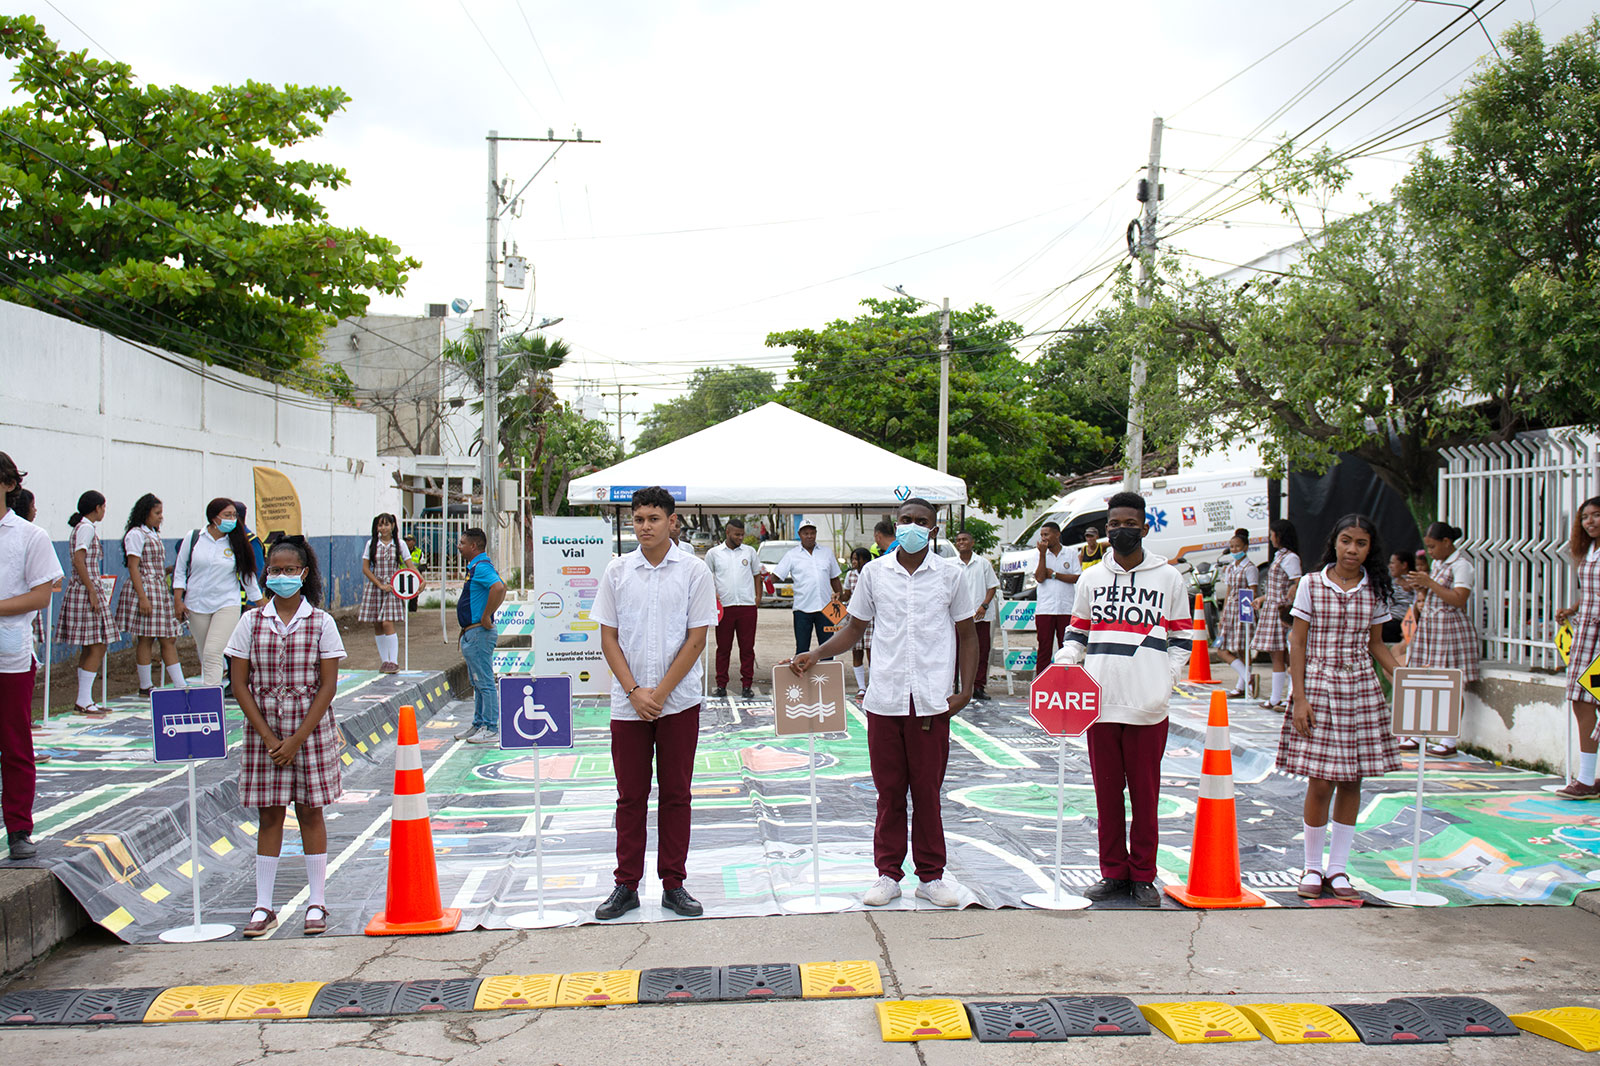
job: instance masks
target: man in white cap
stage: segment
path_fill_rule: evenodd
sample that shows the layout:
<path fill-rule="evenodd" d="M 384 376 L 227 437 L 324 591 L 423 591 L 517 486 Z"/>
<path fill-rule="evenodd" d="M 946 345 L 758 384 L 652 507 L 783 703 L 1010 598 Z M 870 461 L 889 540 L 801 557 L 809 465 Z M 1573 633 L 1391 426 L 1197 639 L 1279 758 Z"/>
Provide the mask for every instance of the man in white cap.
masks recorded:
<path fill-rule="evenodd" d="M 837 600 L 843 590 L 838 563 L 831 550 L 817 546 L 817 527 L 812 522 L 803 522 L 798 531 L 799 545 L 788 552 L 772 571 L 777 578 L 791 580 L 793 588 L 793 620 L 797 654 L 810 649 L 814 633 L 819 644 L 827 638 L 825 628 L 828 623 L 822 609 L 831 600 Z"/>

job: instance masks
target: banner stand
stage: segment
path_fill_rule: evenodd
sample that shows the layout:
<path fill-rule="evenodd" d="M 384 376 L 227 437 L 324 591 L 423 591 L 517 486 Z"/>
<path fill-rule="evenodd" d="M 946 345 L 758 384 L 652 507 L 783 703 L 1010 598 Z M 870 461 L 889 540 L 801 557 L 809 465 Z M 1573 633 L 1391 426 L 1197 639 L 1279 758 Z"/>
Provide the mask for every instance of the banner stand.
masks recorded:
<path fill-rule="evenodd" d="M 1413 848 L 1409 889 L 1384 891 L 1375 894 L 1380 900 L 1399 906 L 1428 907 L 1445 906 L 1449 901 L 1445 896 L 1432 892 L 1419 890 L 1418 885 L 1426 751 L 1424 745 L 1419 744 L 1417 755 L 1417 786 Z"/>
<path fill-rule="evenodd" d="M 1067 756 L 1067 736 L 1062 736 L 1059 741 L 1058 756 L 1057 801 L 1055 836 L 1055 876 L 1052 890 L 1024 894 L 1021 898 L 1028 905 L 1039 909 L 1066 910 L 1084 909 L 1092 904 L 1086 897 L 1062 892 L 1063 868 L 1063 839 L 1065 764 Z"/>
<path fill-rule="evenodd" d="M 158 938 L 167 943 L 195 943 L 216 940 L 234 933 L 234 927 L 228 924 L 203 922 L 201 913 L 200 888 L 202 870 L 198 838 L 195 763 L 191 760 L 187 765 L 187 777 L 191 883 L 193 920 L 191 925 L 177 927 L 160 933 Z"/>
<path fill-rule="evenodd" d="M 524 912 L 508 916 L 507 923 L 510 927 L 524 929 L 549 928 L 567 925 L 579 920 L 580 915 L 569 911 L 546 908 L 544 897 L 542 853 L 542 802 L 541 751 L 536 747 L 533 751 L 534 779 L 534 807 L 535 877 L 537 908 L 534 912 Z"/>
<path fill-rule="evenodd" d="M 854 901 L 837 897 L 822 896 L 821 891 L 820 854 L 816 779 L 815 734 L 807 733 L 811 841 L 810 845 L 812 893 L 809 899 L 802 898 L 784 901 L 783 906 L 785 910 L 796 913 L 818 914 L 838 912 L 851 906 Z"/>
<path fill-rule="evenodd" d="M 49 705 L 51 696 L 52 634 L 51 610 L 54 601 L 53 597 L 44 610 L 42 627 L 44 651 L 44 686 L 42 698 L 43 716 L 43 725 L 48 726 L 50 719 Z"/>

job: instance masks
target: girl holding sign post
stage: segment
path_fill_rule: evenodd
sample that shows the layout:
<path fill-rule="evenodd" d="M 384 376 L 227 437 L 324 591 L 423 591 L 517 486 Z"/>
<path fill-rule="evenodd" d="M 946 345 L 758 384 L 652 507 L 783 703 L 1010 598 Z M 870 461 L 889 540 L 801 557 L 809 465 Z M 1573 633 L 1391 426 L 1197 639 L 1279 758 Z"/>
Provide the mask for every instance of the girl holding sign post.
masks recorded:
<path fill-rule="evenodd" d="M 1435 564 L 1429 573 L 1413 572 L 1406 577 L 1407 588 L 1420 594 L 1416 630 L 1407 655 L 1407 666 L 1462 670 L 1464 683 L 1479 680 L 1480 644 L 1469 606 L 1474 575 L 1471 560 L 1455 545 L 1463 530 L 1436 520 L 1424 533 L 1425 550 Z M 1440 738 L 1427 746 L 1428 754 L 1444 758 L 1457 752 L 1452 738 Z M 1413 737 L 1402 743 L 1403 750 L 1417 750 L 1418 742 Z"/>
<path fill-rule="evenodd" d="M 378 514 L 373 520 L 369 539 L 363 547 L 362 573 L 366 581 L 358 614 L 358 621 L 372 623 L 380 662 L 380 673 L 395 673 L 399 671 L 399 638 L 396 634 L 396 624 L 404 619 L 406 605 L 393 591 L 390 582 L 406 558 L 406 552 L 398 534 L 398 522 L 393 514 Z"/>
<path fill-rule="evenodd" d="M 1597 760 L 1600 747 L 1597 732 L 1600 708 L 1594 697 L 1581 683 L 1584 673 L 1600 652 L 1600 495 L 1586 500 L 1580 505 L 1569 543 L 1569 552 L 1578 570 L 1579 600 L 1574 606 L 1559 609 L 1556 614 L 1557 623 L 1573 620 L 1573 641 L 1569 656 L 1568 681 L 1565 696 L 1570 703 L 1578 728 L 1580 752 L 1576 778 L 1554 794 L 1561 798 L 1572 800 L 1600 799 L 1600 787 L 1596 783 Z"/>
<path fill-rule="evenodd" d="M 1287 624 L 1281 613 L 1293 603 L 1302 573 L 1297 531 L 1294 525 L 1286 519 L 1274 519 L 1269 524 L 1268 540 L 1271 557 L 1262 594 L 1255 610 L 1257 622 L 1250 648 L 1252 652 L 1268 652 L 1271 662 L 1271 689 L 1269 698 L 1261 703 L 1264 708 L 1286 712 L 1290 709 L 1288 692 L 1290 675 L 1286 668 Z"/>
<path fill-rule="evenodd" d="M 1220 630 L 1216 646 L 1219 656 L 1237 675 L 1237 684 L 1227 695 L 1236 698 L 1245 696 L 1248 688 L 1249 654 L 1246 625 L 1241 618 L 1239 593 L 1247 588 L 1253 597 L 1258 593 L 1259 569 L 1248 558 L 1249 530 L 1241 528 L 1235 530 L 1228 544 L 1228 554 L 1222 558 L 1227 562 L 1220 577 L 1221 599 L 1219 606 Z"/>
<path fill-rule="evenodd" d="M 1318 899 L 1326 886 L 1339 900 L 1360 898 L 1345 872 L 1359 814 L 1362 779 L 1400 769 L 1399 745 L 1390 730 L 1390 712 L 1371 660 L 1375 659 L 1390 676 L 1398 665 L 1382 637 L 1382 626 L 1389 616 L 1390 579 L 1375 524 L 1365 515 L 1348 514 L 1337 521 L 1325 548 L 1321 570 L 1302 579 L 1295 594 L 1289 643 L 1294 688 L 1293 711 L 1282 726 L 1276 764 L 1280 771 L 1308 778 L 1303 814 L 1305 862 L 1297 894 L 1306 899 Z M 1329 857 L 1323 866 L 1324 837 L 1331 837 Z"/>
<path fill-rule="evenodd" d="M 79 496 L 76 512 L 68 519 L 71 529 L 70 578 L 64 594 L 56 638 L 62 643 L 81 646 L 77 674 L 77 694 L 74 710 L 80 714 L 98 716 L 106 713 L 93 701 L 93 684 L 104 660 L 108 644 L 118 639 L 102 577 L 103 551 L 96 524 L 106 516 L 106 499 L 99 491 L 89 490 Z"/>

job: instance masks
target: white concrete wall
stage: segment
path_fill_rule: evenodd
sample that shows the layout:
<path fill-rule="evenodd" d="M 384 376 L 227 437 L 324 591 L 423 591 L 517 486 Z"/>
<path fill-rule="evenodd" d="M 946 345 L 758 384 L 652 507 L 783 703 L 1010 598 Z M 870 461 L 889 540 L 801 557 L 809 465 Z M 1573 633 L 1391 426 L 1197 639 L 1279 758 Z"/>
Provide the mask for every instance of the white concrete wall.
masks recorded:
<path fill-rule="evenodd" d="M 1565 694 L 1566 676 L 1485 664 L 1482 668 L 1482 681 L 1466 694 L 1461 739 L 1505 757 L 1527 762 L 1543 761 L 1560 773 L 1565 770 L 1572 718 Z M 1575 736 L 1571 742 L 1572 759 L 1576 759 L 1577 746 Z"/>

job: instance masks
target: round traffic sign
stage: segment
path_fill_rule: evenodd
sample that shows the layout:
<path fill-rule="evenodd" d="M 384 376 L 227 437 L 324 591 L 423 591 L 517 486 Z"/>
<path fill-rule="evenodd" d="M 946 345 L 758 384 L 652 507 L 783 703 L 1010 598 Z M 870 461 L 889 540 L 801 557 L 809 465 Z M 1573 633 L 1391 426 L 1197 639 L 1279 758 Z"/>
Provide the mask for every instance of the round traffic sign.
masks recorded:
<path fill-rule="evenodd" d="M 422 590 L 422 578 L 416 571 L 404 568 L 396 571 L 390 580 L 390 586 L 395 595 L 404 600 L 413 600 L 417 598 Z"/>
<path fill-rule="evenodd" d="M 1101 685 L 1081 666 L 1052 663 L 1031 683 L 1029 706 L 1030 713 L 1046 732 L 1055 736 L 1080 736 L 1100 717 Z"/>

